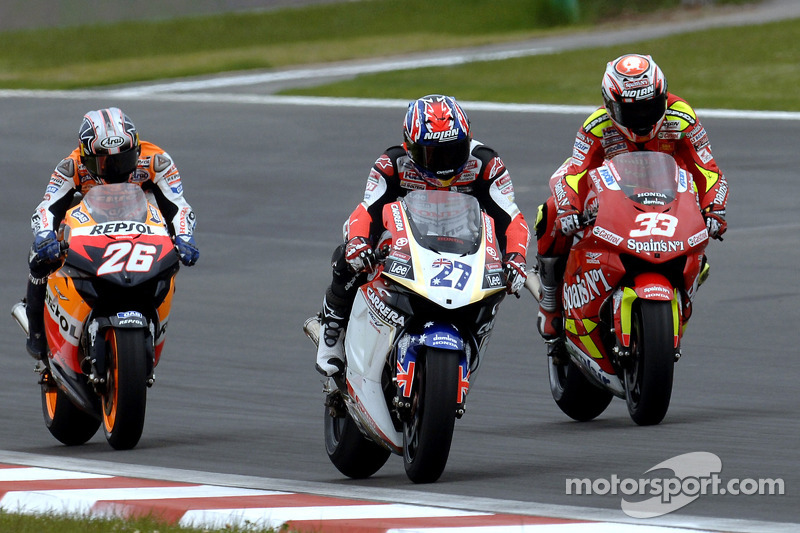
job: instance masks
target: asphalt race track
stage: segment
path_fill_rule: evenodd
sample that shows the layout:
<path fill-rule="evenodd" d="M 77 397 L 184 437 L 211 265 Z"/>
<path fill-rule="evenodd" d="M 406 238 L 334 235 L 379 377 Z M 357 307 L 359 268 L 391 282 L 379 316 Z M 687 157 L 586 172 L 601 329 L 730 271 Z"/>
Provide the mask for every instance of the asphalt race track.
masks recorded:
<path fill-rule="evenodd" d="M 384 148 L 399 141 L 403 107 L 348 107 L 161 98 L 112 99 L 88 92 L 85 97 L 1 95 L 0 106 L 4 194 L 0 306 L 8 310 L 0 325 L 0 450 L 161 467 L 329 483 L 348 489 L 356 487 L 428 491 L 432 493 L 620 510 L 620 495 L 567 495 L 566 479 L 641 478 L 652 467 L 679 454 L 705 450 L 722 459 L 722 479 L 783 479 L 786 495 L 704 495 L 680 511 L 685 515 L 785 522 L 798 522 L 800 459 L 798 324 L 800 320 L 800 239 L 798 235 L 797 120 L 703 117 L 716 155 L 731 185 L 728 234 L 710 246 L 711 279 L 701 288 L 676 370 L 672 404 L 662 425 L 640 428 L 630 421 L 623 401 L 617 399 L 597 421 L 577 424 L 561 413 L 550 397 L 543 346 L 534 327 L 535 301 L 528 295 L 506 300 L 463 419 L 457 423 L 449 463 L 439 483 L 416 487 L 407 480 L 399 457 L 393 457 L 371 480 L 347 480 L 328 462 L 322 442 L 322 383 L 313 368 L 313 347 L 300 330 L 304 319 L 318 310 L 329 275 L 329 255 L 340 238 L 341 223 L 361 198 L 368 169 Z M 149 396 L 144 436 L 134 451 L 114 452 L 99 433 L 85 446 L 67 448 L 50 436 L 43 423 L 33 362 L 24 352 L 24 336 L 7 312 L 24 293 L 30 216 L 43 193 L 51 169 L 76 146 L 78 125 L 84 111 L 118 104 L 132 117 L 143 137 L 169 150 L 182 172 L 186 196 L 198 215 L 199 264 L 180 272 L 165 351 Z M 464 102 L 477 138 L 499 150 L 512 174 L 520 206 L 532 225 L 538 204 L 545 199 L 547 177 L 568 155 L 583 113 L 538 113 L 474 110 Z"/>

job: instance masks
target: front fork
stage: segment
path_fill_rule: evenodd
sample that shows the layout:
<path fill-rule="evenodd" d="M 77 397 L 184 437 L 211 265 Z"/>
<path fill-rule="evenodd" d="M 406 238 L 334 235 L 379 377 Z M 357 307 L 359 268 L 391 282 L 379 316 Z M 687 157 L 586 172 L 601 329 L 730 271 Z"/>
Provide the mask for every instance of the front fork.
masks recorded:
<path fill-rule="evenodd" d="M 98 394 L 105 394 L 107 369 L 106 334 L 108 329 L 147 329 L 147 375 L 146 386 L 151 387 L 154 382 L 155 352 L 153 327 L 144 315 L 137 311 L 128 311 L 114 314 L 107 317 L 101 316 L 91 318 L 87 328 L 87 335 L 85 336 L 84 357 L 81 363 L 81 370 L 87 375 L 90 382 Z"/>
<path fill-rule="evenodd" d="M 435 348 L 451 351 L 457 351 L 459 355 L 458 385 L 456 415 L 459 419 L 465 412 L 466 397 L 469 391 L 470 367 L 470 354 L 472 349 L 469 343 L 465 342 L 457 328 L 450 324 L 438 323 L 430 323 L 425 326 L 422 334 L 417 335 L 406 333 L 398 340 L 396 347 L 396 361 L 393 380 L 396 386 L 396 392 L 392 402 L 399 419 L 408 423 L 412 418 L 415 410 L 416 389 L 419 385 L 419 380 L 414 378 L 418 372 L 418 361 L 425 348 Z"/>
<path fill-rule="evenodd" d="M 613 350 L 618 360 L 622 363 L 630 359 L 631 335 L 633 324 L 633 308 L 637 300 L 642 299 L 671 302 L 673 322 L 673 345 L 676 362 L 681 356 L 680 343 L 684 327 L 683 314 L 683 298 L 680 290 L 674 288 L 670 282 L 661 274 L 649 272 L 637 275 L 633 281 L 632 287 L 618 287 L 613 295 L 613 315 L 616 343 Z"/>

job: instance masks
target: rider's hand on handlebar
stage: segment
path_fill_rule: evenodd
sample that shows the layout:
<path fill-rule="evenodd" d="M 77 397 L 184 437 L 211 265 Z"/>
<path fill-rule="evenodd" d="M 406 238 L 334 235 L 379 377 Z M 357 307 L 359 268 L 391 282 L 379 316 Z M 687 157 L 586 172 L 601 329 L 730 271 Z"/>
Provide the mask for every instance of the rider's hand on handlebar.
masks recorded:
<path fill-rule="evenodd" d="M 727 223 L 725 220 L 726 211 L 724 210 L 710 210 L 703 213 L 708 230 L 709 236 L 716 239 L 722 240 L 722 234 L 727 230 Z"/>
<path fill-rule="evenodd" d="M 559 212 L 556 219 L 556 226 L 564 236 L 572 236 L 582 228 L 582 225 L 579 212 L 574 209 Z"/>
<path fill-rule="evenodd" d="M 522 288 L 527 278 L 525 258 L 519 253 L 514 252 L 506 255 L 503 262 L 503 267 L 506 278 L 508 294 L 517 294 Z"/>
<path fill-rule="evenodd" d="M 195 264 L 199 257 L 199 251 L 192 235 L 184 234 L 176 235 L 175 244 L 182 263 L 187 266 L 191 266 Z"/>
<path fill-rule="evenodd" d="M 352 237 L 345 246 L 345 260 L 355 272 L 373 272 L 378 263 L 378 260 L 372 247 L 366 238 L 362 237 Z"/>
<path fill-rule="evenodd" d="M 54 231 L 50 230 L 45 230 L 37 233 L 33 244 L 33 248 L 39 260 L 43 262 L 54 262 L 58 260 L 61 254 L 61 249 L 58 240 Z"/>

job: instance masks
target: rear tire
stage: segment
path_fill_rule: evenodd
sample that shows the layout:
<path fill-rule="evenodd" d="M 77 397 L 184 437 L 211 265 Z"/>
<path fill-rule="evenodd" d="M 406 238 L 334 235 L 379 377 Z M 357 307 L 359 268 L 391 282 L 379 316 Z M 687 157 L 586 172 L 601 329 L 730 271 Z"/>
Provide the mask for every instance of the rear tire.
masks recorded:
<path fill-rule="evenodd" d="M 106 392 L 101 396 L 104 432 L 108 443 L 116 450 L 130 449 L 136 446 L 142 434 L 145 417 L 147 388 L 146 384 L 147 372 L 147 331 L 142 329 L 121 329 L 109 328 L 106 332 L 107 351 Z"/>
<path fill-rule="evenodd" d="M 41 387 L 41 396 L 43 416 L 47 429 L 56 439 L 67 446 L 82 445 L 93 437 L 101 424 L 100 417 L 92 415 L 77 407 L 55 383 L 50 375 L 44 375 Z"/>
<path fill-rule="evenodd" d="M 428 348 L 422 359 L 418 361 L 418 371 L 415 377 L 413 405 L 414 411 L 410 422 L 405 422 L 403 426 L 404 456 L 404 465 L 408 478 L 415 483 L 428 483 L 436 481 L 444 471 L 449 455 L 455 423 L 459 374 L 459 356 L 457 352 Z"/>
<path fill-rule="evenodd" d="M 387 449 L 370 440 L 362 434 L 346 409 L 342 406 L 343 416 L 331 416 L 329 408 L 325 407 L 324 420 L 324 432 L 326 451 L 329 458 L 333 465 L 344 475 L 356 479 L 367 478 L 379 470 L 386 462 L 391 452 Z"/>
<path fill-rule="evenodd" d="M 633 312 L 633 329 L 631 339 L 631 349 L 632 365 L 624 370 L 624 377 L 628 410 L 631 417 L 637 425 L 652 425 L 660 423 L 666 414 L 670 402 L 673 383 L 674 365 L 674 345 L 673 322 L 671 302 L 642 300 L 639 305 Z"/>
<path fill-rule="evenodd" d="M 604 412 L 613 398 L 613 394 L 609 391 L 600 388 L 592 383 L 570 359 L 567 364 L 559 365 L 553 365 L 549 356 L 547 360 L 551 393 L 557 405 L 566 415 L 575 420 L 582 422 L 592 420 Z"/>

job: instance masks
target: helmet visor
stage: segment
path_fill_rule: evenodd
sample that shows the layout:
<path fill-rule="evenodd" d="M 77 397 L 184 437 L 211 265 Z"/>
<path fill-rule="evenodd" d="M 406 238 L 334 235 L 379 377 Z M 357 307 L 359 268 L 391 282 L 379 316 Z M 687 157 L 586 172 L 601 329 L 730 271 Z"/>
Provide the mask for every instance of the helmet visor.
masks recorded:
<path fill-rule="evenodd" d="M 665 93 L 654 98 L 632 102 L 611 102 L 612 117 L 620 124 L 624 127 L 628 128 L 638 135 L 647 135 L 651 130 L 664 116 L 666 110 L 667 98 Z"/>
<path fill-rule="evenodd" d="M 82 162 L 92 176 L 99 178 L 108 183 L 118 183 L 127 181 L 131 173 L 136 169 L 138 160 L 138 150 L 134 149 L 130 149 L 119 154 L 103 155 L 86 155 L 82 156 Z"/>
<path fill-rule="evenodd" d="M 409 152 L 414 163 L 423 168 L 439 179 L 449 179 L 461 170 L 469 157 L 470 149 L 470 138 L 465 138 L 445 143 L 441 143 L 431 146 L 427 146 L 415 143 L 411 146 Z"/>

